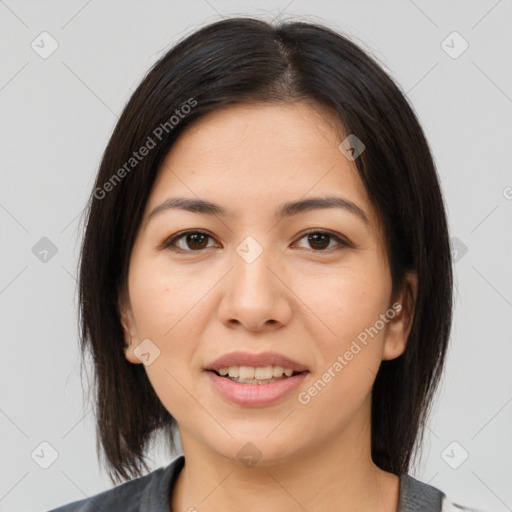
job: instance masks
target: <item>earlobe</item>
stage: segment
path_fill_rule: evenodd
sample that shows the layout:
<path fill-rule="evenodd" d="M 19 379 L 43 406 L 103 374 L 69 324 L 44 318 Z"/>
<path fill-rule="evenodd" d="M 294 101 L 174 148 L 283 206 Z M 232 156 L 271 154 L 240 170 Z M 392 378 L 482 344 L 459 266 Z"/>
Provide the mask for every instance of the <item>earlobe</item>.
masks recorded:
<path fill-rule="evenodd" d="M 409 271 L 406 275 L 402 293 L 397 301 L 393 304 L 395 312 L 395 316 L 390 321 L 386 335 L 382 359 L 385 360 L 390 360 L 400 356 L 405 351 L 410 332 L 411 332 L 413 322 L 418 289 L 418 280 L 416 271 Z M 396 307 L 397 303 L 401 306 Z"/>
<path fill-rule="evenodd" d="M 130 342 L 129 343 L 125 345 L 124 350 L 125 357 L 130 363 L 135 364 L 140 364 L 142 363 L 140 359 L 136 357 L 134 353 L 134 350 L 136 347 L 135 343 Z"/>

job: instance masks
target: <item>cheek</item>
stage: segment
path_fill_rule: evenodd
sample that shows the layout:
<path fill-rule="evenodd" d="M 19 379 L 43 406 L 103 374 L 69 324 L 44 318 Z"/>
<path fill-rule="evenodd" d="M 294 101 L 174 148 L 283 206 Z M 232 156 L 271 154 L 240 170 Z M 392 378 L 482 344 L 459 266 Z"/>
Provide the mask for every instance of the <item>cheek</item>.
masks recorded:
<path fill-rule="evenodd" d="M 391 287 L 390 276 L 382 261 L 378 257 L 373 257 L 338 274 L 337 278 L 324 281 L 316 293 L 316 307 L 322 320 L 335 334 L 328 336 L 317 336 L 318 349 L 322 356 L 313 387 L 307 391 L 313 403 L 322 410 L 329 410 L 328 415 L 338 419 L 355 412 L 366 400 L 370 392 L 381 362 L 387 323 L 381 320 L 388 310 Z M 332 403 L 340 403 L 341 408 L 332 408 Z"/>
<path fill-rule="evenodd" d="M 331 334 L 325 338 L 328 347 L 335 345 L 339 350 L 366 329 L 372 326 L 387 309 L 391 290 L 389 277 L 377 260 L 371 265 L 364 265 L 347 268 L 318 283 L 316 287 L 308 287 L 308 295 L 313 310 Z"/>
<path fill-rule="evenodd" d="M 182 324 L 187 324 L 187 316 L 200 302 L 207 289 L 207 283 L 202 280 L 195 279 L 193 275 L 177 271 L 171 268 L 164 258 L 152 258 L 141 256 L 137 258 L 133 258 L 129 276 L 130 296 L 139 335 L 160 340 L 171 340 L 173 332 L 180 329 Z"/>
<path fill-rule="evenodd" d="M 204 328 L 200 323 L 192 321 L 201 310 L 200 297 L 206 292 L 184 281 L 183 275 L 164 268 L 159 263 L 154 261 L 150 264 L 142 264 L 141 260 L 133 259 L 129 279 L 131 302 L 137 328 L 137 336 L 139 340 L 150 339 L 158 349 L 158 355 L 151 364 L 144 367 L 148 378 L 156 394 L 166 409 L 176 418 L 182 418 L 190 406 L 190 393 L 196 394 L 194 389 L 195 383 L 190 377 L 190 366 L 196 349 L 200 330 Z M 187 293 L 177 293 L 176 290 L 185 290 Z"/>
<path fill-rule="evenodd" d="M 146 366 L 146 370 L 156 390 L 172 388 L 179 393 L 179 387 L 172 377 L 173 375 L 180 382 L 190 381 L 190 367 L 202 333 L 205 328 L 205 323 L 209 316 L 205 310 L 208 303 L 203 298 L 215 282 L 208 279 L 201 279 L 191 273 L 179 272 L 171 268 L 165 258 L 152 258 L 143 254 L 132 256 L 129 278 L 130 299 L 135 320 L 138 340 L 149 339 L 159 348 L 160 355 L 151 366 Z"/>
<path fill-rule="evenodd" d="M 355 416 L 366 402 L 371 392 L 372 386 L 381 363 L 386 327 L 374 330 L 381 314 L 385 314 L 387 305 L 386 288 L 363 275 L 351 274 L 351 278 L 333 282 L 322 288 L 321 297 L 317 303 L 317 310 L 323 314 L 323 320 L 335 334 L 327 336 L 315 335 L 316 349 L 321 358 L 309 385 L 299 399 L 301 404 L 306 404 L 311 414 L 320 417 L 335 429 Z"/>

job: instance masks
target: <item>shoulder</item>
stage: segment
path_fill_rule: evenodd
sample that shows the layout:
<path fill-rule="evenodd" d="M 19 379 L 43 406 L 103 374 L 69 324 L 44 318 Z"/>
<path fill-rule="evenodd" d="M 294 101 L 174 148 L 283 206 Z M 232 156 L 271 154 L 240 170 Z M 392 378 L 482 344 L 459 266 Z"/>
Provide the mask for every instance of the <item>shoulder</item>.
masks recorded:
<path fill-rule="evenodd" d="M 400 475 L 400 499 L 398 512 L 483 512 L 478 510 L 464 506 L 451 500 L 444 492 L 430 485 L 420 481 L 407 474 Z"/>
<path fill-rule="evenodd" d="M 159 468 L 144 476 L 128 481 L 113 488 L 83 499 L 75 501 L 51 510 L 47 512 L 98 512 L 102 511 L 115 512 L 141 512 L 145 511 L 168 512 L 170 492 L 173 484 L 184 463 L 184 456 L 179 456 L 166 467 Z"/>

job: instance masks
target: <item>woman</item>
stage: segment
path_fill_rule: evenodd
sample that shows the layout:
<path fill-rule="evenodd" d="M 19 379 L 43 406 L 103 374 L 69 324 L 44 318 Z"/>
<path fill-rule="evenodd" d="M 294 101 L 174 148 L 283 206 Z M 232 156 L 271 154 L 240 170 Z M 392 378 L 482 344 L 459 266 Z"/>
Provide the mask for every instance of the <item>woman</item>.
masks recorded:
<path fill-rule="evenodd" d="M 452 310 L 452 276 L 449 238 L 443 200 L 430 150 L 418 120 L 403 94 L 372 58 L 345 37 L 319 25 L 297 22 L 274 25 L 252 18 L 233 18 L 208 25 L 177 44 L 152 68 L 128 102 L 105 151 L 89 206 L 80 264 L 81 350 L 91 350 L 95 367 L 98 434 L 113 484 L 137 477 L 103 493 L 59 508 L 55 511 L 116 510 L 164 511 L 271 510 L 287 511 L 366 510 L 393 512 L 447 510 L 450 504 L 444 493 L 407 475 L 442 371 L 450 330 Z M 143 456 L 154 433 L 161 432 L 172 448 L 174 426 L 178 429 L 184 454 L 151 474 Z"/>

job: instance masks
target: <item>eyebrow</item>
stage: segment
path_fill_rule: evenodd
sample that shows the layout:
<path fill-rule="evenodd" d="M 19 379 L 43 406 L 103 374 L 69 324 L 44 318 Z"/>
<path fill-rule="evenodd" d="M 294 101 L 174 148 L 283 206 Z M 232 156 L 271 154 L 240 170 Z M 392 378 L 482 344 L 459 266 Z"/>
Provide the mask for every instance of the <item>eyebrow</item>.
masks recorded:
<path fill-rule="evenodd" d="M 293 216 L 298 214 L 317 209 L 338 208 L 342 208 L 355 215 L 368 226 L 370 226 L 370 222 L 364 210 L 350 200 L 341 197 L 333 196 L 327 196 L 325 197 L 315 197 L 284 203 L 276 210 L 275 215 L 277 219 Z M 179 197 L 168 198 L 168 199 L 153 209 L 148 215 L 147 222 L 152 218 L 158 214 L 171 209 L 179 209 L 195 213 L 225 217 L 231 215 L 229 211 L 217 204 L 203 199 L 194 199 Z"/>

